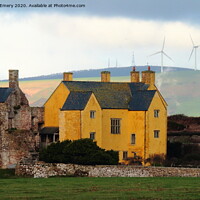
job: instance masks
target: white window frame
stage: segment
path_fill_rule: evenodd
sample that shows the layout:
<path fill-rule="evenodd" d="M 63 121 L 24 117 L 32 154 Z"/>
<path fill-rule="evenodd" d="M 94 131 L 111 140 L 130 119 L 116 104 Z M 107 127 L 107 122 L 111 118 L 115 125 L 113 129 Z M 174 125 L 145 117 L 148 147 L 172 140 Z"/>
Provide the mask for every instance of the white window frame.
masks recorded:
<path fill-rule="evenodd" d="M 93 119 L 95 118 L 96 112 L 95 110 L 91 110 L 90 113 L 90 118 Z"/>
<path fill-rule="evenodd" d="M 159 111 L 159 109 L 155 109 L 154 112 L 154 116 L 155 118 L 159 118 L 160 109 Z"/>
<path fill-rule="evenodd" d="M 121 132 L 121 118 L 112 118 L 110 119 L 111 127 L 111 134 L 120 134 Z"/>
<path fill-rule="evenodd" d="M 160 130 L 154 130 L 154 138 L 159 138 L 160 136 Z"/>

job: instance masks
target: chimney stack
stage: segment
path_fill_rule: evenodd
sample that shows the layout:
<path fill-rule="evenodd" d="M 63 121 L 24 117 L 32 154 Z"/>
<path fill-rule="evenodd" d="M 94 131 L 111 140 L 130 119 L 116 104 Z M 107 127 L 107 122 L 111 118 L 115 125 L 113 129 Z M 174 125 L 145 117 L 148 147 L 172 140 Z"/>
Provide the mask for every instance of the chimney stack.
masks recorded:
<path fill-rule="evenodd" d="M 69 72 L 64 72 L 63 75 L 63 81 L 73 81 L 73 73 Z"/>
<path fill-rule="evenodd" d="M 130 73 L 131 82 L 135 82 L 135 83 L 139 82 L 140 76 L 139 71 L 136 71 L 136 69 L 134 66 L 133 69 Z"/>
<path fill-rule="evenodd" d="M 151 71 L 150 66 L 148 66 L 148 70 L 147 71 L 143 71 L 142 74 L 142 82 L 146 84 L 149 84 L 150 85 L 149 88 L 151 90 L 155 89 L 155 72 L 153 71 Z"/>
<path fill-rule="evenodd" d="M 110 72 L 108 71 L 102 71 L 101 74 L 101 82 L 110 82 Z"/>
<path fill-rule="evenodd" d="M 19 87 L 18 76 L 18 70 L 9 70 L 9 87 L 11 88 L 15 88 Z"/>

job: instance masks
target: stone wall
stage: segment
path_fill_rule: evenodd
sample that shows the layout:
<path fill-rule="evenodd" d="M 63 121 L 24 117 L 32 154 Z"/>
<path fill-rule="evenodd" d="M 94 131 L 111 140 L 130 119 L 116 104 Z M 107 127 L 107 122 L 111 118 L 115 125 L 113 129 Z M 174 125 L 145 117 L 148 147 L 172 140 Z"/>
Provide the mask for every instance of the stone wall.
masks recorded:
<path fill-rule="evenodd" d="M 153 167 L 131 166 L 125 166 L 121 165 L 115 166 L 87 166 L 70 164 L 66 164 L 56 163 L 57 164 L 39 162 L 32 165 L 26 164 L 21 163 L 16 166 L 16 175 L 23 176 L 28 176 L 36 178 L 46 178 L 54 176 L 77 176 L 100 177 L 200 177 L 200 168 L 184 168 L 162 167 Z"/>
<path fill-rule="evenodd" d="M 1 161 L 0 166 L 3 168 L 9 168 L 13 166 L 13 167 L 23 158 L 27 157 L 31 157 L 31 153 L 35 152 L 36 144 L 35 140 L 35 136 L 32 131 L 28 130 L 8 130 L 10 131 L 6 131 L 1 134 L 1 138 L 2 144 L 0 151 L 0 159 Z"/>
<path fill-rule="evenodd" d="M 0 168 L 6 168 L 13 167 L 21 160 L 25 158 L 29 158 L 37 154 L 36 151 L 39 147 L 39 130 L 44 120 L 43 121 L 44 112 L 44 108 L 32 107 L 29 106 L 29 103 L 25 95 L 19 87 L 18 78 L 18 70 L 9 70 L 9 87 L 10 91 L 9 95 L 0 105 Z"/>

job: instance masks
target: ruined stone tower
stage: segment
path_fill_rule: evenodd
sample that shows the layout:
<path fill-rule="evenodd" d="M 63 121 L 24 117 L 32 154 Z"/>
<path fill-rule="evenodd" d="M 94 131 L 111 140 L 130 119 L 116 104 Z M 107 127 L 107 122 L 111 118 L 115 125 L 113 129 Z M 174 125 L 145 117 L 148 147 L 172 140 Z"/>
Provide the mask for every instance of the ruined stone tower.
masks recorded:
<path fill-rule="evenodd" d="M 9 70 L 9 87 L 0 88 L 0 167 L 5 168 L 13 166 L 24 157 L 30 157 L 31 152 L 35 152 L 37 147 L 36 143 L 37 141 L 36 137 L 38 134 L 39 128 L 38 124 L 41 124 L 43 121 L 43 108 L 33 108 L 29 106 L 29 103 L 25 95 L 22 91 L 19 86 L 18 75 L 18 70 Z"/>

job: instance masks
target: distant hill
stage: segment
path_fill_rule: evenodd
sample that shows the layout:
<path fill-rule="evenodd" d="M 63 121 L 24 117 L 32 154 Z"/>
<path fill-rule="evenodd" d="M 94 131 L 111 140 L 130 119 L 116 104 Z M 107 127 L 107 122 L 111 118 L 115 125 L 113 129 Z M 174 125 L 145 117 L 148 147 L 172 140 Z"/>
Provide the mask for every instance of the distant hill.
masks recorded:
<path fill-rule="evenodd" d="M 99 77 L 101 71 L 110 71 L 112 76 L 117 76 L 115 77 L 122 76 L 128 76 L 133 67 L 129 66 L 127 67 L 117 67 L 98 69 L 94 69 L 75 71 L 71 71 L 74 73 L 73 77 L 76 78 L 95 77 Z M 61 73 L 57 73 L 55 74 L 45 75 L 33 77 L 30 77 L 19 79 L 23 81 L 28 80 L 37 80 L 56 79 L 62 79 L 63 74 Z M 193 71 L 193 70 L 188 68 L 170 67 L 164 67 L 164 71 Z M 158 73 L 161 71 L 161 67 L 157 66 L 151 66 L 151 70 L 152 70 Z M 147 70 L 147 66 L 136 66 L 136 70 L 138 71 L 142 71 Z"/>
<path fill-rule="evenodd" d="M 179 114 L 184 114 L 188 116 L 192 116 L 196 117 L 200 116 L 200 88 L 199 90 L 200 82 L 200 70 L 195 71 L 191 69 L 168 67 L 164 67 L 164 73 L 160 73 L 160 67 L 154 66 L 150 69 L 156 72 L 156 84 L 168 104 L 168 115 Z M 59 84 L 62 79 L 62 73 L 58 74 L 54 74 L 45 76 L 35 77 L 23 79 L 20 82 L 20 86 L 23 91 L 26 95 L 29 100 L 31 106 L 42 106 L 50 96 L 55 89 Z M 122 68 L 108 68 L 92 70 L 88 70 L 74 71 L 74 79 L 79 81 L 83 80 L 92 81 L 100 81 L 100 72 L 105 70 L 111 72 L 111 81 L 115 81 L 119 82 L 121 81 L 130 82 L 130 71 L 133 69 L 130 67 L 124 67 Z M 136 70 L 140 71 L 147 70 L 147 66 L 137 66 Z M 0 87 L 7 87 L 9 82 L 5 81 L 0 83 Z"/>

